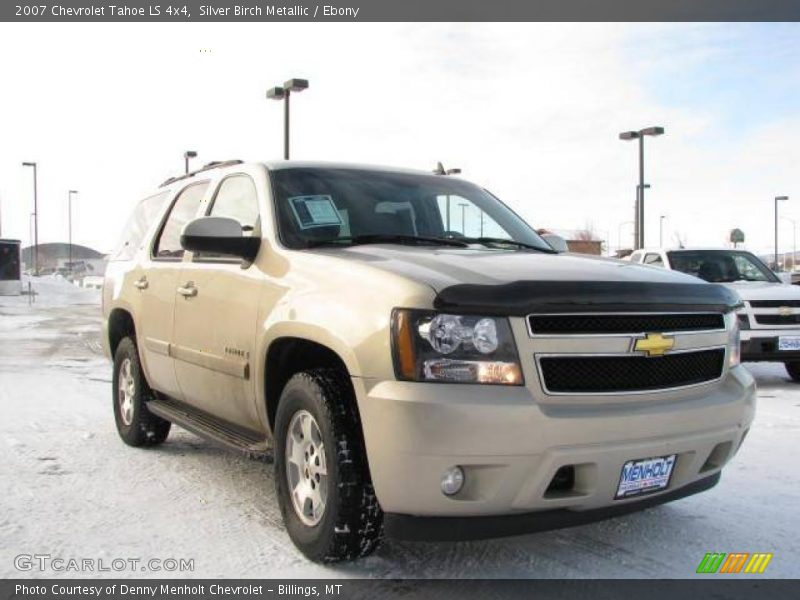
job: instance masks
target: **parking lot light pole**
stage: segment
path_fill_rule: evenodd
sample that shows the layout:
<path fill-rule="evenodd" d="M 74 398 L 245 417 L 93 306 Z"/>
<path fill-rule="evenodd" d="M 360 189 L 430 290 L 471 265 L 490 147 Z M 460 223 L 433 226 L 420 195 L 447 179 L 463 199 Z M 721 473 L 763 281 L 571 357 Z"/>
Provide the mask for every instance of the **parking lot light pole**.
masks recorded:
<path fill-rule="evenodd" d="M 659 227 L 659 247 L 663 249 L 663 227 L 664 219 L 666 218 L 665 214 L 660 216 Z"/>
<path fill-rule="evenodd" d="M 774 220 L 775 218 L 774 227 L 774 258 L 775 270 L 778 271 L 778 202 L 782 201 L 786 201 L 790 198 L 787 196 L 776 196 L 774 199 Z"/>
<path fill-rule="evenodd" d="M 266 94 L 268 99 L 279 100 L 283 100 L 284 104 L 284 159 L 288 160 L 290 156 L 290 97 L 292 92 L 300 92 L 308 88 L 309 84 L 308 80 L 296 78 L 285 81 L 283 86 L 277 86 L 269 89 Z"/>
<path fill-rule="evenodd" d="M 69 253 L 69 266 L 70 280 L 73 275 L 73 254 L 72 231 L 72 195 L 79 193 L 74 190 L 68 190 L 68 231 Z"/>
<path fill-rule="evenodd" d="M 195 158 L 199 155 L 196 151 L 185 151 L 184 155 L 185 165 L 185 174 L 188 174 L 189 172 L 190 159 Z"/>
<path fill-rule="evenodd" d="M 29 238 L 30 242 L 29 255 L 29 260 L 33 260 L 34 238 L 34 226 L 35 214 L 30 212 L 29 217 Z M 30 265 L 26 265 L 30 270 Z"/>
<path fill-rule="evenodd" d="M 664 134 L 665 128 L 658 126 L 653 126 L 636 131 L 627 131 L 619 134 L 619 139 L 626 141 L 634 140 L 635 139 L 639 141 L 639 184 L 637 188 L 637 193 L 635 215 L 635 243 L 636 249 L 644 247 L 645 242 L 644 229 L 644 190 L 647 187 L 644 182 L 644 140 L 645 136 L 658 136 Z"/>
<path fill-rule="evenodd" d="M 38 233 L 38 205 L 37 182 L 38 177 L 37 170 L 37 162 L 23 162 L 21 166 L 33 168 L 34 208 L 33 216 L 34 220 L 33 252 L 34 274 L 38 276 L 39 272 L 39 256 Z"/>
<path fill-rule="evenodd" d="M 460 208 L 461 206 L 462 216 L 462 234 L 466 236 L 465 223 L 465 213 L 466 207 L 469 205 L 466 203 L 459 203 Z"/>

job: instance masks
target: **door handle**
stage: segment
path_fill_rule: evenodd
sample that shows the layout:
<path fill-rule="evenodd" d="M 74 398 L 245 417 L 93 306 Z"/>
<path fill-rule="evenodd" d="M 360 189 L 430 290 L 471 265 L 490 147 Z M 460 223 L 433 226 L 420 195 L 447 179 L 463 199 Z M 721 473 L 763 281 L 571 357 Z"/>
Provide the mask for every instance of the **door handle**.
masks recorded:
<path fill-rule="evenodd" d="M 185 297 L 195 297 L 198 293 L 198 289 L 194 286 L 194 282 L 190 281 L 183 286 L 178 288 L 177 291 L 179 294 Z"/>
<path fill-rule="evenodd" d="M 139 290 L 143 290 L 147 289 L 149 285 L 147 280 L 144 276 L 139 279 L 140 280 L 135 281 L 133 285 Z"/>

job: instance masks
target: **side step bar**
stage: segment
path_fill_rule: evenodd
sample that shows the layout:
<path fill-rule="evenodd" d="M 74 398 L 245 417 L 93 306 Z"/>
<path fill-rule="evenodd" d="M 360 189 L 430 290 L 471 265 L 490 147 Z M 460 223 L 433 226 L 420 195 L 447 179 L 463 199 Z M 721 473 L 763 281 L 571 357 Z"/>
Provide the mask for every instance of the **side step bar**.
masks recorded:
<path fill-rule="evenodd" d="M 224 421 L 195 408 L 163 396 L 159 396 L 147 402 L 148 409 L 156 415 L 197 435 L 227 448 L 243 452 L 250 458 L 271 461 L 272 456 L 271 448 L 266 439 L 253 432 Z"/>

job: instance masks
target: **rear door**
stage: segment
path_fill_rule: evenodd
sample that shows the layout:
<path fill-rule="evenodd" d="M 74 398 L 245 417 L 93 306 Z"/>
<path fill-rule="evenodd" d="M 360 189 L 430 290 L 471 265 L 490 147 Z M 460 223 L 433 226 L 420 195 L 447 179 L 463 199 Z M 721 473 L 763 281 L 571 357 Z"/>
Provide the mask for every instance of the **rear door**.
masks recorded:
<path fill-rule="evenodd" d="M 255 264 L 244 264 L 239 258 L 193 252 L 182 266 L 179 282 L 183 295 L 178 297 L 175 308 L 174 347 L 173 351 L 178 382 L 185 402 L 226 421 L 253 430 L 261 428 L 256 409 L 253 370 L 259 300 L 265 277 Z M 243 226 L 243 236 L 261 236 L 261 229 L 258 190 L 252 178 L 247 173 L 235 173 L 222 179 L 216 189 L 206 212 L 211 216 L 223 216 L 235 219 Z"/>
<path fill-rule="evenodd" d="M 190 184 L 178 193 L 155 236 L 147 258 L 143 265 L 141 276 L 134 282 L 141 299 L 141 309 L 138 327 L 138 343 L 148 381 L 153 388 L 173 398 L 182 399 L 182 394 L 177 382 L 171 348 L 174 320 L 174 311 L 180 272 L 184 253 L 180 243 L 180 233 L 184 225 L 196 216 L 209 185 L 206 181 Z"/>

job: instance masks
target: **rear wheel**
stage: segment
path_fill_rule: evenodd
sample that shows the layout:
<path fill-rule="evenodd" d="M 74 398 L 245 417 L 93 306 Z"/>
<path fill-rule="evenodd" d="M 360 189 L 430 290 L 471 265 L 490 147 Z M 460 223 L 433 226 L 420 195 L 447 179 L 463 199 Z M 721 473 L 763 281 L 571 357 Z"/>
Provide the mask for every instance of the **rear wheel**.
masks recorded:
<path fill-rule="evenodd" d="M 787 372 L 792 379 L 797 382 L 800 382 L 800 361 L 788 361 L 784 363 Z"/>
<path fill-rule="evenodd" d="M 382 512 L 375 496 L 369 474 L 360 423 L 350 382 L 345 374 L 333 369 L 317 369 L 295 374 L 286 385 L 281 395 L 276 417 L 275 432 L 275 479 L 279 504 L 290 538 L 306 557 L 318 562 L 331 562 L 354 559 L 371 554 L 379 544 L 382 531 Z"/>
<path fill-rule="evenodd" d="M 147 408 L 146 403 L 152 396 L 152 392 L 145 378 L 141 365 L 134 337 L 126 337 L 119 344 L 114 355 L 113 394 L 114 414 L 118 432 L 123 441 L 130 446 L 150 446 L 162 443 L 167 438 L 171 423 L 151 413 Z"/>

